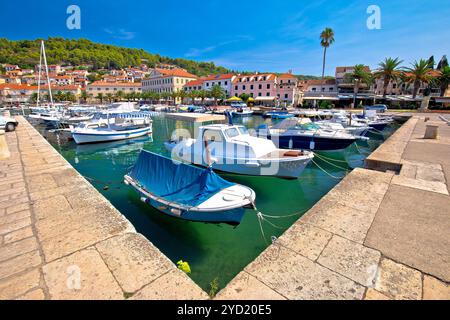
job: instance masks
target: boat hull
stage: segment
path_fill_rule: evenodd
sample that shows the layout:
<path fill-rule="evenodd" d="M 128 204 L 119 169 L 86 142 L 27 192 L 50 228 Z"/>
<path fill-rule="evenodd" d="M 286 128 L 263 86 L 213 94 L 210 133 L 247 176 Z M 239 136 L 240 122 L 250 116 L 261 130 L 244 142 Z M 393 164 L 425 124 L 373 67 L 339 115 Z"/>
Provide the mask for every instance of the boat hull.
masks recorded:
<path fill-rule="evenodd" d="M 95 143 L 115 141 L 130 139 L 143 136 L 152 133 L 152 128 L 150 127 L 134 130 L 121 132 L 107 133 L 84 133 L 72 132 L 72 136 L 76 143 L 79 144 Z"/>
<path fill-rule="evenodd" d="M 337 139 L 318 137 L 307 136 L 289 135 L 285 135 L 273 136 L 274 135 L 267 137 L 272 140 L 278 148 L 289 149 L 305 149 L 321 151 L 338 150 L 342 150 L 346 148 L 356 141 L 353 139 Z"/>
<path fill-rule="evenodd" d="M 379 131 L 383 131 L 388 125 L 388 123 L 371 123 L 367 124 L 372 128 Z"/>
<path fill-rule="evenodd" d="M 145 198 L 144 194 L 140 193 L 142 200 L 147 204 L 153 207 L 168 216 L 189 221 L 199 222 L 214 223 L 218 224 L 223 223 L 233 225 L 239 225 L 242 219 L 245 212 L 245 208 L 237 208 L 218 212 L 208 211 L 194 211 L 182 210 L 168 206 L 156 200 L 149 198 Z"/>

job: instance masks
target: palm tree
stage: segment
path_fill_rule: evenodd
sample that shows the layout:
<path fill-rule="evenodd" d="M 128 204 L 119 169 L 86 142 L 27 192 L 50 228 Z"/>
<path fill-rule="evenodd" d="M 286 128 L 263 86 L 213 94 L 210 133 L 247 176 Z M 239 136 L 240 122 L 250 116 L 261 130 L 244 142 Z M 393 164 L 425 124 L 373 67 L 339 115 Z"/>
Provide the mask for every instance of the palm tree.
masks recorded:
<path fill-rule="evenodd" d="M 120 90 L 116 92 L 115 96 L 118 101 L 121 101 L 122 100 L 124 96 L 124 92 L 121 90 Z"/>
<path fill-rule="evenodd" d="M 397 81 L 397 80 L 401 74 L 401 69 L 400 71 L 399 66 L 403 61 L 398 58 L 392 59 L 394 58 L 386 58 L 383 62 L 379 63 L 379 68 L 374 74 L 375 78 L 383 79 L 383 97 L 385 99 L 388 85 L 392 81 Z"/>
<path fill-rule="evenodd" d="M 450 68 L 449 66 L 444 66 L 440 72 L 440 74 L 436 79 L 439 84 L 440 90 L 440 96 L 443 97 L 450 83 Z"/>
<path fill-rule="evenodd" d="M 184 100 L 188 95 L 188 94 L 184 89 L 180 89 L 177 93 L 178 93 L 178 97 L 180 98 L 181 102 L 182 104 Z"/>
<path fill-rule="evenodd" d="M 97 94 L 96 99 L 98 99 L 102 105 L 104 97 L 103 93 L 98 93 L 98 96 Z"/>
<path fill-rule="evenodd" d="M 199 90 L 198 93 L 198 97 L 202 99 L 201 100 L 202 106 L 204 103 L 205 98 L 207 98 L 209 94 L 209 92 L 205 90 L 201 89 L 203 90 Z"/>
<path fill-rule="evenodd" d="M 327 48 L 332 44 L 335 42 L 334 36 L 334 32 L 330 27 L 329 29 L 328 27 L 324 29 L 320 35 L 321 43 L 321 45 L 324 49 L 323 59 L 322 78 L 322 84 L 323 82 L 325 70 Z M 322 87 L 321 90 L 322 92 Z"/>
<path fill-rule="evenodd" d="M 210 93 L 211 97 L 214 98 L 214 105 L 217 105 L 217 101 L 218 99 L 222 99 L 225 97 L 225 93 L 223 88 L 222 87 L 218 85 L 215 85 L 211 88 Z"/>
<path fill-rule="evenodd" d="M 372 82 L 372 76 L 370 72 L 368 71 L 366 66 L 362 64 L 354 65 L 353 72 L 349 73 L 344 76 L 349 80 L 347 81 L 354 83 L 354 88 L 353 109 L 356 105 L 356 100 L 359 89 L 361 84 L 364 83 L 368 85 Z"/>
<path fill-rule="evenodd" d="M 191 100 L 192 104 L 195 104 L 195 98 L 199 97 L 199 91 L 197 90 L 192 90 L 194 91 L 190 91 L 188 94 L 188 95 Z"/>
<path fill-rule="evenodd" d="M 114 96 L 112 95 L 114 94 L 108 93 L 107 93 L 105 97 L 106 97 L 107 100 L 110 104 L 112 101 Z"/>
<path fill-rule="evenodd" d="M 432 78 L 431 73 L 431 69 L 428 61 L 423 59 L 418 60 L 413 63 L 411 67 L 404 69 L 409 82 L 413 84 L 413 99 L 415 99 L 420 88 L 421 84 L 428 84 Z"/>
<path fill-rule="evenodd" d="M 89 94 L 85 91 L 87 90 L 82 90 L 80 97 L 81 101 L 83 101 L 83 103 L 86 103 L 89 97 Z"/>

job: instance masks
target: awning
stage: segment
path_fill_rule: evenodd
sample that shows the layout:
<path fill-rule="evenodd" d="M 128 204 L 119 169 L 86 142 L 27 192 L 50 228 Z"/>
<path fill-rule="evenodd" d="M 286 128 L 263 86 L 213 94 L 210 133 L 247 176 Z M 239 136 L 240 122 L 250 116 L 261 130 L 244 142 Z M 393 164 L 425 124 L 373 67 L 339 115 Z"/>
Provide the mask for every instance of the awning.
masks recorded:
<path fill-rule="evenodd" d="M 230 102 L 242 101 L 242 99 L 238 97 L 234 96 L 230 98 L 225 101 Z"/>
<path fill-rule="evenodd" d="M 276 97 L 272 96 L 259 96 L 255 98 L 255 101 L 272 101 L 276 99 Z"/>
<path fill-rule="evenodd" d="M 328 100 L 337 101 L 340 99 L 334 96 L 332 97 L 303 97 L 303 100 Z"/>

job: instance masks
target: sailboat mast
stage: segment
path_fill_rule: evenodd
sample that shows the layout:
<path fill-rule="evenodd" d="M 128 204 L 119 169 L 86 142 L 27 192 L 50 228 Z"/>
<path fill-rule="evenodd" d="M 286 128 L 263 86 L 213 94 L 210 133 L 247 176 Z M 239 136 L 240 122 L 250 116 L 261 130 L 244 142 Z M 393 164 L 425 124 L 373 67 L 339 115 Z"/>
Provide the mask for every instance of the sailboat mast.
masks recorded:
<path fill-rule="evenodd" d="M 39 105 L 40 97 L 40 85 L 41 81 L 42 63 L 42 55 L 43 41 L 41 41 L 40 54 L 40 59 L 38 73 L 38 89 L 37 96 L 36 107 L 40 106 Z"/>
<path fill-rule="evenodd" d="M 51 84 L 50 84 L 48 68 L 46 56 L 45 50 L 44 41 L 42 41 L 42 50 L 44 61 L 46 71 L 47 79 L 49 94 L 51 105 L 52 107 L 53 105 L 53 99 L 51 89 Z"/>

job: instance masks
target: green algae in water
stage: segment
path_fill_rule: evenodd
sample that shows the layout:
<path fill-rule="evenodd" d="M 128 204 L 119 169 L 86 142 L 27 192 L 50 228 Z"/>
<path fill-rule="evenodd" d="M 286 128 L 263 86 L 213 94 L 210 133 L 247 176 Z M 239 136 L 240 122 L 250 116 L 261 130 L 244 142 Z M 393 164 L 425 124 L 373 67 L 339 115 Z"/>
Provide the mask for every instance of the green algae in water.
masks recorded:
<path fill-rule="evenodd" d="M 192 134 L 195 126 L 191 123 L 166 119 L 162 117 L 153 117 L 153 136 L 102 144 L 77 145 L 73 142 L 62 145 L 54 145 L 61 154 L 84 176 L 121 212 L 126 216 L 135 227 L 137 231 L 146 237 L 176 264 L 180 260 L 188 262 L 191 269 L 190 277 L 208 293 L 211 288 L 211 283 L 218 284 L 216 291 L 222 288 L 265 249 L 273 237 L 278 237 L 332 188 L 339 182 L 311 163 L 297 180 L 288 180 L 271 177 L 253 177 L 230 174 L 221 174 L 225 179 L 251 187 L 256 193 L 256 204 L 259 210 L 265 214 L 281 216 L 298 212 L 298 215 L 280 219 L 271 219 L 275 226 L 268 223 L 263 224 L 266 240 L 262 236 L 255 211 L 248 209 L 240 225 L 236 227 L 187 221 L 166 216 L 155 209 L 141 202 L 137 193 L 123 183 L 123 176 L 135 162 L 141 149 L 149 150 L 160 154 L 169 155 L 163 143 L 169 139 L 174 129 L 188 129 Z M 379 136 L 369 142 L 361 142 L 358 147 L 350 146 L 347 151 L 352 167 L 361 166 L 365 156 L 377 147 L 382 141 Z M 255 116 L 237 120 L 250 128 L 255 128 L 263 122 L 271 123 L 261 117 Z M 320 166 L 336 177 L 343 177 L 347 172 L 319 160 Z M 342 155 L 327 155 L 338 159 Z M 340 167 L 343 163 L 336 162 Z"/>

